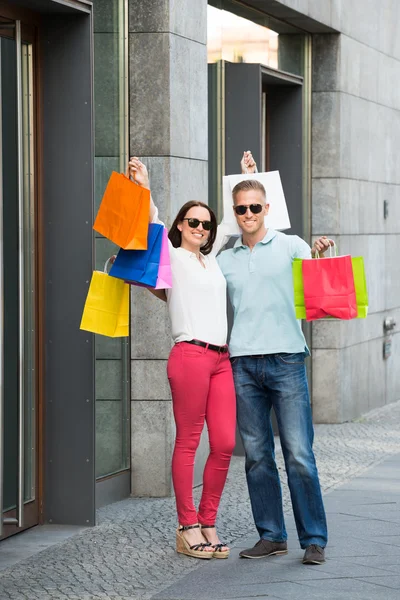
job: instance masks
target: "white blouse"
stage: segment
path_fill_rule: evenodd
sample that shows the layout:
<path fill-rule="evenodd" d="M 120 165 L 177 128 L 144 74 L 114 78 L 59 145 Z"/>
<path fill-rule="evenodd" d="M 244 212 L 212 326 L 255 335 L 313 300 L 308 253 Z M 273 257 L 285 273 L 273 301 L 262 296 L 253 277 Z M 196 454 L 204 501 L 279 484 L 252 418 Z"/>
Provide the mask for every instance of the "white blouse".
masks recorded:
<path fill-rule="evenodd" d="M 182 248 L 175 248 L 169 244 L 172 274 L 172 288 L 166 290 L 173 339 L 175 343 L 195 339 L 221 346 L 227 343 L 226 281 L 215 258 L 209 255 L 202 257 L 205 267 L 201 265 L 195 254 Z"/>
<path fill-rule="evenodd" d="M 180 247 L 174 248 L 169 241 L 172 276 L 172 288 L 166 289 L 167 301 L 171 323 L 172 335 L 174 343 L 195 339 L 221 346 L 227 343 L 227 315 L 226 282 L 215 257 L 221 246 L 223 238 L 221 240 L 213 249 L 212 255 L 202 256 L 203 266 L 194 253 Z M 159 222 L 157 209 L 152 222 Z"/>

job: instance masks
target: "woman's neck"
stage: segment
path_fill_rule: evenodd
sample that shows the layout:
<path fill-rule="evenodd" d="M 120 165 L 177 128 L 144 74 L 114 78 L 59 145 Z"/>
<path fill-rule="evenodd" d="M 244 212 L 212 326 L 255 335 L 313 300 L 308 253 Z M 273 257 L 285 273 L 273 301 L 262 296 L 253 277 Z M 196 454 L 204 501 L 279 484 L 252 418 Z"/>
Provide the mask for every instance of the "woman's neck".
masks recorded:
<path fill-rule="evenodd" d="M 191 245 L 183 241 L 182 242 L 180 247 L 194 254 L 195 254 L 198 259 L 200 258 L 200 248 L 197 246 Z"/>

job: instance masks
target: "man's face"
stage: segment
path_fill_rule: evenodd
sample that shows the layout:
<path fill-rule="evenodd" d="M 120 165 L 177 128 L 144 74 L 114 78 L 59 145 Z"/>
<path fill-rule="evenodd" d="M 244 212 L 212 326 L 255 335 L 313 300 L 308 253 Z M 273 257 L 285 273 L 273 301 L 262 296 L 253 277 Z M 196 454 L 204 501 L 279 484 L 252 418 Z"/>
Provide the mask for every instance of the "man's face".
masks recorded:
<path fill-rule="evenodd" d="M 237 194 L 233 209 L 234 209 L 237 222 L 244 233 L 253 234 L 257 233 L 264 227 L 264 219 L 269 210 L 269 204 L 266 204 L 266 200 L 262 192 L 258 190 L 250 190 L 248 191 L 241 191 Z M 239 205 L 247 209 L 244 215 L 238 215 L 235 210 Z M 256 205 L 261 206 L 261 209 L 259 213 L 253 213 L 250 207 L 255 208 Z"/>

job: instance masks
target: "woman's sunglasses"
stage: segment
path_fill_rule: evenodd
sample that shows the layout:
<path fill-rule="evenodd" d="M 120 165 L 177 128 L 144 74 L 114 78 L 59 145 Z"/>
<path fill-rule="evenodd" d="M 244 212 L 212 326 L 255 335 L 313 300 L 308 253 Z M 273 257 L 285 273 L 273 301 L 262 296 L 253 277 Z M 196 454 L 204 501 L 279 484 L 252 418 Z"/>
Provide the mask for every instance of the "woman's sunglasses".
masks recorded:
<path fill-rule="evenodd" d="M 263 206 L 261 204 L 255 203 L 256 204 L 244 205 L 239 205 L 234 207 L 234 211 L 235 211 L 237 215 L 242 216 L 246 214 L 248 207 L 252 213 L 255 214 L 259 214 L 262 210 Z"/>
<path fill-rule="evenodd" d="M 184 218 L 183 221 L 186 220 L 188 221 L 188 224 L 190 228 L 197 228 L 200 224 L 201 223 L 203 227 L 204 230 L 209 231 L 211 230 L 213 225 L 211 221 L 200 221 L 199 219 L 195 218 Z"/>

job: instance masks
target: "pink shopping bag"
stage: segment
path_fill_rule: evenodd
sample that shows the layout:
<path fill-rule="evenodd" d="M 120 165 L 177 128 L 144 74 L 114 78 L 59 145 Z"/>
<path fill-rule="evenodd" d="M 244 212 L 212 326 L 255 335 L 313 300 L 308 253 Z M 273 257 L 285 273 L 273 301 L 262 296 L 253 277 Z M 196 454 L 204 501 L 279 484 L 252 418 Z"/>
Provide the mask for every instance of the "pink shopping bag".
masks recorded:
<path fill-rule="evenodd" d="M 156 284 L 154 287 L 132 281 L 126 281 L 126 283 L 140 287 L 144 287 L 154 289 L 163 289 L 172 288 L 172 275 L 170 258 L 168 236 L 167 230 L 164 226 L 162 234 L 161 250 L 159 267 L 158 272 Z"/>
<path fill-rule="evenodd" d="M 160 262 L 157 281 L 155 289 L 163 289 L 172 288 L 172 275 L 170 258 L 168 238 L 167 230 L 168 229 L 164 228 L 163 233 L 161 251 Z"/>
<path fill-rule="evenodd" d="M 350 254 L 320 259 L 303 259 L 302 264 L 302 269 L 306 315 L 307 321 L 311 321 L 329 316 L 339 319 L 347 320 L 356 318 L 358 313 L 352 262 Z"/>

